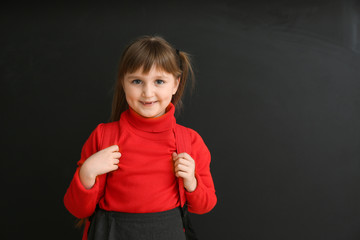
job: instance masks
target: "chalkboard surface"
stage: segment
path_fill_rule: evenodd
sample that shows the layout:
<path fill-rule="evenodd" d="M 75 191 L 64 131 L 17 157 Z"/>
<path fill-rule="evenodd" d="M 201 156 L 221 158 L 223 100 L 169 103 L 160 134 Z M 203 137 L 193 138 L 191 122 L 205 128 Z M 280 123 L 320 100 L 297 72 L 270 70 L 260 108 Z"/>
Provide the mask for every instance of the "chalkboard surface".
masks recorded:
<path fill-rule="evenodd" d="M 210 149 L 212 156 L 211 168 L 218 197 L 218 205 L 208 214 L 191 216 L 200 239 L 313 240 L 360 239 L 360 1 L 317 1 L 146 1 L 116 1 L 105 3 L 64 3 L 56 2 L 20 4 L 6 4 L 1 8 L 0 25 L 2 31 L 0 64 L 1 74 L 2 143 L 1 148 L 2 215 L 5 222 L 2 232 L 3 239 L 23 239 L 29 236 L 41 239 L 81 239 L 82 231 L 74 228 L 75 218 L 63 207 L 63 197 L 74 173 L 83 143 L 97 124 L 109 121 L 112 93 L 120 54 L 129 41 L 141 35 L 161 35 L 180 49 L 192 54 L 197 80 L 195 93 L 186 95 L 184 112 L 178 118 L 178 122 L 199 132 Z"/>

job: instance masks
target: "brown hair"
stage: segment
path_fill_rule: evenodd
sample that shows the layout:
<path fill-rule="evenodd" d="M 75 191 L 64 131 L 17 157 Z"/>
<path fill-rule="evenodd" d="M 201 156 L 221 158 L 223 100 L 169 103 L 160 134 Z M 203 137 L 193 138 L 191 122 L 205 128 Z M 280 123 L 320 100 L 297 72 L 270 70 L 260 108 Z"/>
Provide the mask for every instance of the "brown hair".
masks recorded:
<path fill-rule="evenodd" d="M 115 84 L 110 121 L 116 121 L 120 119 L 121 113 L 128 109 L 125 93 L 123 87 L 123 81 L 125 74 L 134 72 L 141 68 L 146 75 L 154 65 L 158 68 L 169 73 L 173 74 L 176 78 L 180 77 L 180 81 L 178 89 L 171 101 L 178 111 L 183 107 L 182 100 L 187 80 L 191 80 L 191 89 L 193 89 L 195 81 L 189 55 L 185 52 L 177 50 L 163 38 L 159 36 L 142 36 L 131 43 L 127 46 L 122 55 L 119 66 L 117 80 Z"/>

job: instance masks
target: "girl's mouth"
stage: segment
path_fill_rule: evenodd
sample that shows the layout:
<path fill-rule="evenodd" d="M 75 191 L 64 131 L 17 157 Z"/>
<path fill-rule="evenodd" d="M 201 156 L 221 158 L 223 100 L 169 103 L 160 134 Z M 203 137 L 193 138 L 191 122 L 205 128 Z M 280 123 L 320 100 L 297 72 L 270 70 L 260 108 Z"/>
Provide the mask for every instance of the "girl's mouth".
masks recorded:
<path fill-rule="evenodd" d="M 157 102 L 158 101 L 140 101 L 143 105 L 148 106 L 150 106 Z"/>

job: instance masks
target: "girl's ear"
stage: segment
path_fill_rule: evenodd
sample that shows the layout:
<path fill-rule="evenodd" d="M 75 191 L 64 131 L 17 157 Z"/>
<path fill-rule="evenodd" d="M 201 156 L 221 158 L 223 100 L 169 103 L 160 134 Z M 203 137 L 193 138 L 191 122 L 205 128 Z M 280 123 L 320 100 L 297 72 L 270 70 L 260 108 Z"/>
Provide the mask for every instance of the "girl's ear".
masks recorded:
<path fill-rule="evenodd" d="M 175 95 L 179 86 L 180 82 L 180 78 L 179 76 L 176 80 L 175 78 L 175 84 L 173 92 L 173 95 Z"/>

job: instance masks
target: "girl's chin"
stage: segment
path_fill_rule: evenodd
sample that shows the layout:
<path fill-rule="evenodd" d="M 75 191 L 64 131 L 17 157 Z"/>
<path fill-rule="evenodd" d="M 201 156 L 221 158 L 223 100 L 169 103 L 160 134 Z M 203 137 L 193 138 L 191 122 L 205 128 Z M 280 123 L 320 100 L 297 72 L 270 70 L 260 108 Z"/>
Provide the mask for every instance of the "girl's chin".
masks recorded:
<path fill-rule="evenodd" d="M 142 116 L 146 118 L 154 118 L 159 117 L 165 114 L 163 113 L 155 113 L 153 114 L 143 114 L 145 115 L 139 114 Z"/>
<path fill-rule="evenodd" d="M 153 118 L 162 116 L 165 112 L 165 110 L 163 111 L 157 112 L 159 111 L 149 111 L 139 110 L 141 111 L 136 112 L 140 115 L 145 118 Z"/>

